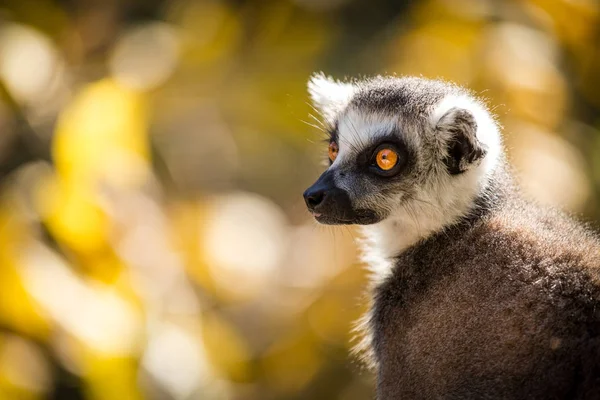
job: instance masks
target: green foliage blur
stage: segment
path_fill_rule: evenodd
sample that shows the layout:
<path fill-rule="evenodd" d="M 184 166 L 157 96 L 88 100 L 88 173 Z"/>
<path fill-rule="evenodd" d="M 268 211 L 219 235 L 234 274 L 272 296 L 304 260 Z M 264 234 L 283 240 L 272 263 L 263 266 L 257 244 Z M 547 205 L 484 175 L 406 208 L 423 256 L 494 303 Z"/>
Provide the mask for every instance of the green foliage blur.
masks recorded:
<path fill-rule="evenodd" d="M 0 4 L 0 399 L 328 399 L 355 400 L 373 398 L 373 377 L 351 354 L 354 322 L 367 307 L 363 292 L 368 281 L 355 253 L 355 229 L 318 227 L 306 213 L 301 194 L 322 171 L 326 148 L 306 92 L 306 81 L 315 70 L 340 78 L 379 74 L 407 74 L 451 80 L 468 87 L 487 99 L 504 128 L 506 146 L 528 194 L 546 204 L 562 207 L 591 221 L 600 219 L 600 3 L 592 0 L 425 0 L 421 1 L 359 0 L 3 0 Z"/>

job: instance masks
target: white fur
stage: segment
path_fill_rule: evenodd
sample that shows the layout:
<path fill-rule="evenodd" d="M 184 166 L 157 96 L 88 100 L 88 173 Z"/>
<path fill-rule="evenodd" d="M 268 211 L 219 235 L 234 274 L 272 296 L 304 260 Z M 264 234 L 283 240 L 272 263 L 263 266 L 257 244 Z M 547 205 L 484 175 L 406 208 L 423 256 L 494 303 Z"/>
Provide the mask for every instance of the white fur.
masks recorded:
<path fill-rule="evenodd" d="M 326 120 L 327 122 L 332 123 L 335 119 L 336 115 L 347 105 L 354 91 L 352 84 L 340 82 L 326 76 L 322 73 L 317 73 L 311 77 L 308 83 L 308 90 L 314 105 Z"/>
<path fill-rule="evenodd" d="M 338 143 L 339 149 L 338 156 L 335 161 L 334 165 L 341 163 L 355 150 L 361 150 L 374 141 L 379 136 L 387 134 L 395 128 L 398 123 L 398 119 L 381 115 L 373 114 L 364 114 L 352 109 L 348 109 L 338 120 L 338 132 L 339 136 Z"/>
<path fill-rule="evenodd" d="M 392 271 L 394 257 L 399 255 L 410 246 L 434 233 L 441 231 L 469 212 L 477 195 L 485 188 L 502 152 L 501 139 L 497 125 L 481 104 L 465 95 L 463 96 L 448 96 L 437 105 L 431 115 L 431 129 L 435 128 L 440 118 L 449 110 L 455 107 L 466 109 L 474 115 L 477 126 L 477 137 L 487 148 L 487 153 L 480 164 L 460 175 L 450 176 L 446 173 L 441 173 L 431 179 L 429 185 L 420 189 L 416 196 L 420 201 L 409 201 L 406 206 L 393 211 L 389 217 L 379 223 L 362 227 L 365 238 L 362 243 L 364 260 L 372 273 L 372 283 L 376 285 L 384 281 Z"/>

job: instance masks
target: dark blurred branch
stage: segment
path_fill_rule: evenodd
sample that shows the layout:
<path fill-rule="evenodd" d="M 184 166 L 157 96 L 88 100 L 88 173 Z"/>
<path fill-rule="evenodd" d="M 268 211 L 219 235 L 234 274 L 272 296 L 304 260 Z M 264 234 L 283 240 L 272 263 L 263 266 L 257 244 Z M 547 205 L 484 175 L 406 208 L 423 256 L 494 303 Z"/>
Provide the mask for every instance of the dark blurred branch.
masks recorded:
<path fill-rule="evenodd" d="M 6 157 L 0 161 L 0 183 L 12 172 L 21 166 L 27 163 L 40 160 L 51 161 L 50 150 L 47 145 L 42 142 L 28 121 L 26 116 L 21 107 L 12 96 L 4 83 L 0 79 L 0 99 L 8 109 L 15 123 L 15 133 L 12 138 L 12 142 L 7 145 L 9 149 Z"/>

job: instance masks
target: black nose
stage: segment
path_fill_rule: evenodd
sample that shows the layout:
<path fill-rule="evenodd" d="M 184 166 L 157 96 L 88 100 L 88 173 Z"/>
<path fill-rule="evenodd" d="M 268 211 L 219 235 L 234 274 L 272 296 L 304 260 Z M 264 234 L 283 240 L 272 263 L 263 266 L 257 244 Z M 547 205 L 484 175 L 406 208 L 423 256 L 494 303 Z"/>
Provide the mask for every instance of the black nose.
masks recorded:
<path fill-rule="evenodd" d="M 326 190 L 319 188 L 312 188 L 312 187 L 304 192 L 304 198 L 307 206 L 310 210 L 314 210 L 322 203 L 326 196 Z"/>

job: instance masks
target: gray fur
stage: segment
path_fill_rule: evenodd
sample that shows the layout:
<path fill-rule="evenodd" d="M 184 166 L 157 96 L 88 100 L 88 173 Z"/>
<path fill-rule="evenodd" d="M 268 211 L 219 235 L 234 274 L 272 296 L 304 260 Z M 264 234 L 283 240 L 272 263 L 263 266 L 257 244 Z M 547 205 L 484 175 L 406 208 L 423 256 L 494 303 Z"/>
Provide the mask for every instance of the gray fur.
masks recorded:
<path fill-rule="evenodd" d="M 600 399 L 600 276 L 600 244 L 596 236 L 557 211 L 545 210 L 522 199 L 506 173 L 498 169 L 493 183 L 477 201 L 477 209 L 472 215 L 415 245 L 396 258 L 392 276 L 374 290 L 375 304 L 370 322 L 374 334 L 372 344 L 378 367 L 378 399 Z"/>
<path fill-rule="evenodd" d="M 326 209 L 332 218 L 318 214 L 321 222 L 365 224 L 367 261 L 375 274 L 371 289 L 372 309 L 363 320 L 364 345 L 377 372 L 377 399 L 600 399 L 600 241 L 597 235 L 558 211 L 546 209 L 522 198 L 504 158 L 497 125 L 484 106 L 464 90 L 446 83 L 418 78 L 377 78 L 340 84 L 318 75 L 311 83 L 311 94 L 331 126 L 331 140 L 340 144 L 340 155 L 326 173 L 336 191 L 345 193 L 351 201 L 344 202 L 344 216 L 357 215 L 356 219 L 336 220 L 336 202 Z M 392 141 L 403 148 L 403 164 L 393 176 L 377 176 L 364 161 L 380 142 Z M 322 88 L 338 85 L 344 85 L 331 103 Z M 359 218 L 369 211 L 371 219 Z"/>

